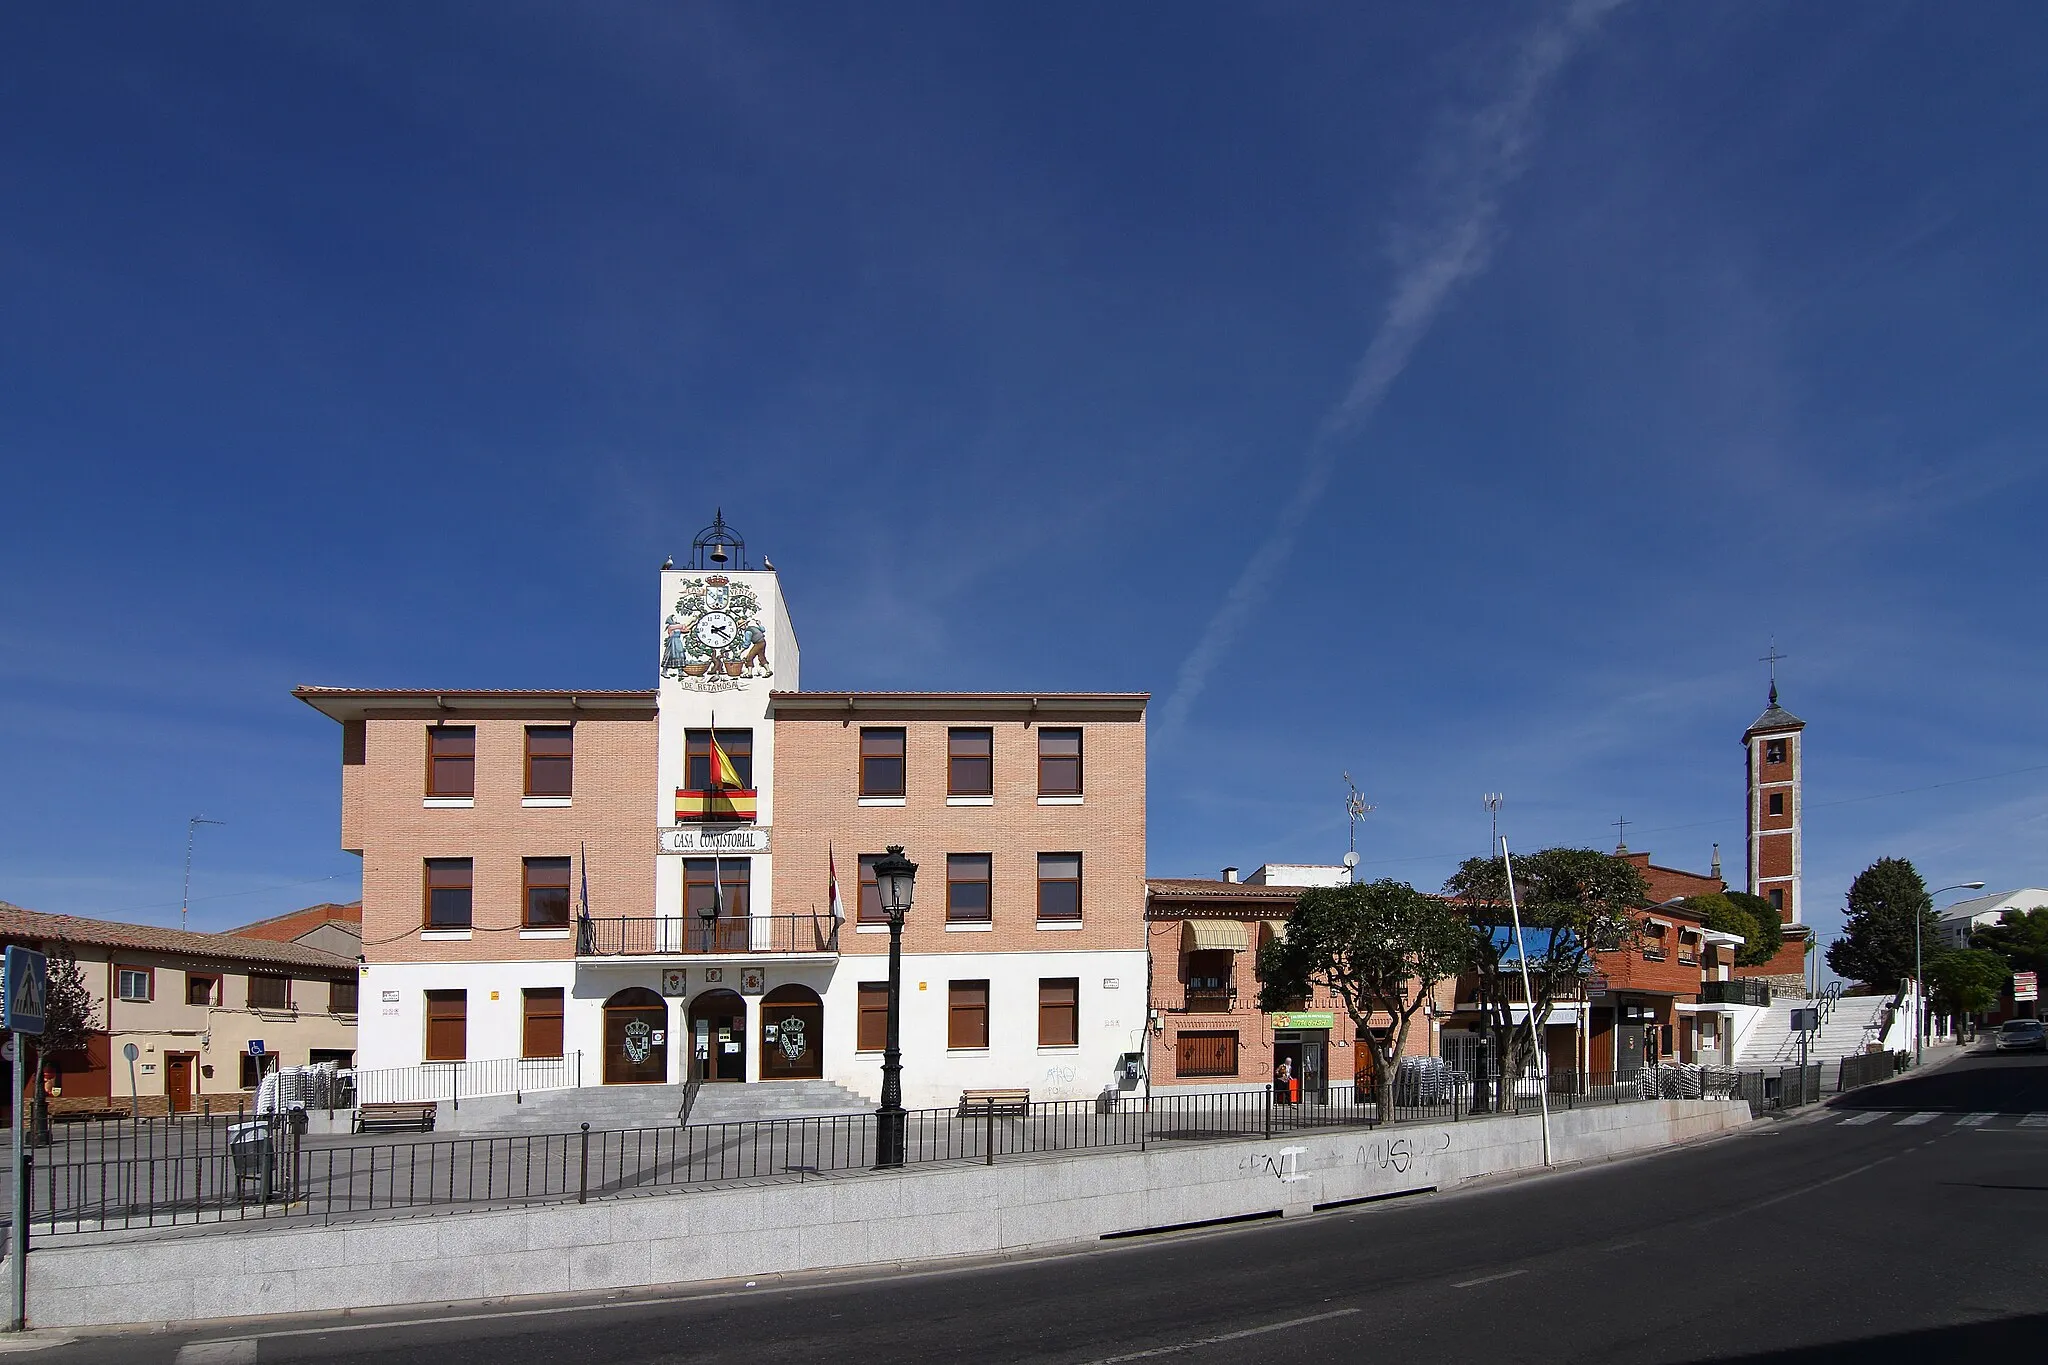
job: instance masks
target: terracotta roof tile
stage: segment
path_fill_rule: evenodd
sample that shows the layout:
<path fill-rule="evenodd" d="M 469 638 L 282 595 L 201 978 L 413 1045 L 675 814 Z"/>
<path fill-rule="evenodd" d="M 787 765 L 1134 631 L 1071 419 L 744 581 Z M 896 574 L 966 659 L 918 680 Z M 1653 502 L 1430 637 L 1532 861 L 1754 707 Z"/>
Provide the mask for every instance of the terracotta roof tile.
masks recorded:
<path fill-rule="evenodd" d="M 0 939 L 36 943 L 62 943 L 186 955 L 218 961 L 245 962 L 271 966 L 308 968 L 324 972 L 354 971 L 357 965 L 352 959 L 303 945 L 229 935 L 203 933 L 37 912 L 0 900 Z"/>

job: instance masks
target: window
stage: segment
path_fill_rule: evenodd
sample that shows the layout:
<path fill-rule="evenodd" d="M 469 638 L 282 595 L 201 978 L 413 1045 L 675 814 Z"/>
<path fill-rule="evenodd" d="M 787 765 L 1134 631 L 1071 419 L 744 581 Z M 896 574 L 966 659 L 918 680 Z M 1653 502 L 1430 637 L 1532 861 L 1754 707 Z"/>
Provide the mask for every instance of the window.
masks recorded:
<path fill-rule="evenodd" d="M 1785 892 L 1781 889 L 1773 889 L 1768 892 L 1768 899 L 1773 909 L 1782 913 L 1785 906 Z"/>
<path fill-rule="evenodd" d="M 1082 794 L 1082 732 L 1078 729 L 1043 729 L 1039 730 L 1039 790 L 1041 795 L 1067 795 L 1078 796 Z"/>
<path fill-rule="evenodd" d="M 905 731 L 900 728 L 863 728 L 860 733 L 860 795 L 864 797 L 902 797 L 905 793 Z"/>
<path fill-rule="evenodd" d="M 219 977 L 187 974 L 187 1004 L 193 1006 L 209 1006 L 216 1003 Z"/>
<path fill-rule="evenodd" d="M 522 992 L 523 1023 L 522 1038 L 522 1056 L 526 1058 L 558 1058 L 563 1056 L 565 992 L 563 988 L 530 988 Z"/>
<path fill-rule="evenodd" d="M 857 919 L 861 923 L 887 923 L 887 917 L 881 903 L 878 880 L 874 867 L 883 854 L 864 854 L 859 857 L 859 883 Z"/>
<path fill-rule="evenodd" d="M 694 791 L 710 790 L 712 786 L 711 745 L 713 731 L 705 728 L 686 731 L 686 789 Z M 752 764 L 752 733 L 750 729 L 720 729 L 715 732 L 718 745 L 740 779 L 740 789 L 749 790 L 754 788 Z"/>
<path fill-rule="evenodd" d="M 692 858 L 685 860 L 685 912 L 689 923 L 697 923 L 716 903 L 719 919 L 745 918 L 749 915 L 750 887 L 750 858 Z"/>
<path fill-rule="evenodd" d="M 1773 816 L 1782 816 L 1785 812 L 1784 794 L 1780 792 L 1772 792 L 1768 798 L 1768 813 Z"/>
<path fill-rule="evenodd" d="M 991 859 L 989 854 L 952 854 L 947 858 L 947 922 L 989 922 L 991 918 Z"/>
<path fill-rule="evenodd" d="M 1042 854 L 1038 854 L 1037 918 L 1042 921 L 1079 921 L 1082 916 L 1081 893 L 1081 855 L 1077 853 Z"/>
<path fill-rule="evenodd" d="M 285 1010 L 290 1008 L 290 978 L 280 975 L 252 973 L 248 978 L 248 1004 L 251 1009 Z"/>
<path fill-rule="evenodd" d="M 1206 1031 L 1180 1033 L 1175 1040 L 1176 1076 L 1181 1077 L 1235 1077 L 1238 1072 L 1238 1036 L 1237 1032 Z"/>
<path fill-rule="evenodd" d="M 571 858 L 523 858 L 524 898 L 524 926 L 528 928 L 565 928 L 570 922 Z"/>
<path fill-rule="evenodd" d="M 993 730 L 986 728 L 953 728 L 948 731 L 948 793 L 954 796 L 992 796 L 992 762 Z"/>
<path fill-rule="evenodd" d="M 328 984 L 328 1013 L 336 1015 L 355 1015 L 358 1010 L 358 980 L 351 978 L 330 980 Z"/>
<path fill-rule="evenodd" d="M 241 1089 L 248 1090 L 256 1089 L 260 1081 L 263 1068 L 263 1061 L 244 1051 L 240 1057 L 240 1066 L 239 1085 Z"/>
<path fill-rule="evenodd" d="M 1645 928 L 1642 946 L 1642 956 L 1647 960 L 1661 961 L 1666 957 L 1665 936 L 1665 926 L 1658 923 L 1649 923 Z"/>
<path fill-rule="evenodd" d="M 526 796 L 569 798 L 572 793 L 573 763 L 573 727 L 527 727 L 526 732 L 526 755 L 525 792 Z"/>
<path fill-rule="evenodd" d="M 1236 953 L 1229 949 L 1198 949 L 1187 952 L 1184 960 L 1185 984 L 1190 991 L 1225 991 L 1232 987 Z"/>
<path fill-rule="evenodd" d="M 858 985 L 857 1052 L 881 1052 L 886 1046 L 888 994 L 887 982 L 865 982 Z"/>
<path fill-rule="evenodd" d="M 426 796 L 468 798 L 474 796 L 475 754 L 475 728 L 470 726 L 434 726 L 427 730 L 428 758 Z"/>
<path fill-rule="evenodd" d="M 429 1061 L 460 1061 L 466 1058 L 466 992 L 461 990 L 425 991 L 425 1059 Z"/>
<path fill-rule="evenodd" d="M 1078 978 L 1062 978 L 1058 979 L 1039 979 L 1038 1044 L 1042 1047 L 1065 1047 L 1078 1045 Z"/>
<path fill-rule="evenodd" d="M 117 967 L 117 995 L 122 1001 L 147 1002 L 153 999 L 153 968 Z"/>
<path fill-rule="evenodd" d="M 989 982 L 983 981 L 954 981 L 949 983 L 949 1008 L 948 1049 L 986 1049 L 989 1045 Z"/>
<path fill-rule="evenodd" d="M 431 858 L 425 860 L 425 905 L 424 926 L 429 929 L 469 929 L 472 923 L 472 894 L 473 860 L 468 858 Z"/>
<path fill-rule="evenodd" d="M 1786 742 L 1780 738 L 1766 741 L 1765 752 L 1765 761 L 1769 764 L 1780 764 L 1786 761 Z"/>
<path fill-rule="evenodd" d="M 348 1069 L 353 1063 L 353 1051 L 348 1049 L 333 1049 L 311 1048 L 309 1052 L 309 1065 L 317 1066 L 323 1063 L 331 1062 L 338 1068 Z"/>

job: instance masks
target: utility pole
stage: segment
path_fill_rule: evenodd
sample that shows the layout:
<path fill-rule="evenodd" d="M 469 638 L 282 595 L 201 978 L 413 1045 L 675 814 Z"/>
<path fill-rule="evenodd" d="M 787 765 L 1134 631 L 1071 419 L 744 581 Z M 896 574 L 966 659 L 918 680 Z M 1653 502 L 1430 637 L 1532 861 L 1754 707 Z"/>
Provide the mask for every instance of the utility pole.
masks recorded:
<path fill-rule="evenodd" d="M 202 815 L 196 815 L 188 819 L 188 838 L 185 859 L 183 893 L 181 897 L 181 907 L 180 930 L 188 929 L 190 881 L 196 828 L 201 824 L 221 826 L 227 822 L 207 818 Z"/>

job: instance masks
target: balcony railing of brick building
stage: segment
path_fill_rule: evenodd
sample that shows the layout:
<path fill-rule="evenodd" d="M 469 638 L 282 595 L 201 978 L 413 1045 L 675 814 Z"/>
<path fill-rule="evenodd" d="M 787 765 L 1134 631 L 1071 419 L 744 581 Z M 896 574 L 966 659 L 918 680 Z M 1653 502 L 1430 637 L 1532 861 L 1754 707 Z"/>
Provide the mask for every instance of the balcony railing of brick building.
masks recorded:
<path fill-rule="evenodd" d="M 577 951 L 578 957 L 781 954 L 837 954 L 839 925 L 832 917 L 807 915 L 731 916 L 709 920 L 696 916 L 644 917 L 592 917 L 578 922 Z"/>
<path fill-rule="evenodd" d="M 1229 1013 L 1235 1011 L 1238 995 L 1236 987 L 1225 987 L 1219 988 L 1190 986 L 1186 988 L 1182 1011 L 1193 1013 Z"/>
<path fill-rule="evenodd" d="M 1700 988 L 1701 1003 L 1711 1003 L 1768 1006 L 1772 1003 L 1772 992 L 1767 982 L 1756 980 L 1704 981 Z"/>

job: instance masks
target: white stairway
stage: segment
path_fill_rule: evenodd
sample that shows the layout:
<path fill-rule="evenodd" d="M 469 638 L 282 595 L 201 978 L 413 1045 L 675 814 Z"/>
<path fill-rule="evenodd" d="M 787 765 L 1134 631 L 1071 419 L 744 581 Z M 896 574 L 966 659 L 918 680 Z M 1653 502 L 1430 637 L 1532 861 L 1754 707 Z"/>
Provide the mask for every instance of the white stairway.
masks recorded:
<path fill-rule="evenodd" d="M 1843 996 L 1835 1001 L 1821 1030 L 1809 1036 L 1806 1061 L 1832 1063 L 1865 1050 L 1865 1043 L 1879 1037 L 1873 1026 L 1880 1024 L 1892 999 L 1888 996 Z M 1797 1065 L 1800 1060 L 1800 1035 L 1791 1028 L 1791 1010 L 1798 1008 L 1820 1008 L 1821 1002 L 1780 997 L 1761 1015 L 1745 1037 L 1737 1057 L 1737 1066 L 1746 1068 Z"/>

